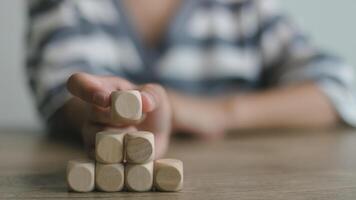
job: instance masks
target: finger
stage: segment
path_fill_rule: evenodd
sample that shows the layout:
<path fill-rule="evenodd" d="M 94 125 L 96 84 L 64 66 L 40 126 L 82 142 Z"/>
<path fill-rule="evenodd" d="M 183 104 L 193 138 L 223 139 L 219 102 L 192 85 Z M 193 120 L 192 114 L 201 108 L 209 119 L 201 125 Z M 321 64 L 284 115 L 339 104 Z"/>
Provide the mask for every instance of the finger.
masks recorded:
<path fill-rule="evenodd" d="M 84 73 L 78 73 L 74 74 L 68 79 L 67 84 L 67 88 L 72 94 L 89 103 L 93 103 L 98 105 L 101 106 L 106 106 L 108 103 L 108 98 L 111 92 L 107 91 L 111 89 L 109 88 L 105 88 L 105 87 L 102 82 L 98 77 Z"/>
<path fill-rule="evenodd" d="M 113 121 L 111 115 L 111 109 L 108 107 L 105 108 L 96 106 L 97 105 L 93 105 L 90 107 L 90 111 L 89 120 L 96 123 L 106 124 L 110 124 L 119 126 L 122 125 L 118 123 Z"/>
<path fill-rule="evenodd" d="M 98 106 L 105 107 L 109 106 L 110 102 L 110 95 L 112 91 L 119 90 L 125 90 L 134 88 L 134 85 L 128 81 L 118 77 L 104 76 L 100 76 L 92 75 L 85 73 L 76 73 L 69 78 L 67 82 L 67 88 L 73 95 L 78 97 L 86 102 L 94 104 Z"/>
<path fill-rule="evenodd" d="M 145 84 L 140 88 L 142 99 L 142 108 L 144 113 L 151 112 L 155 110 L 160 106 L 161 102 L 165 95 L 165 91 L 163 87 L 157 84 Z"/>

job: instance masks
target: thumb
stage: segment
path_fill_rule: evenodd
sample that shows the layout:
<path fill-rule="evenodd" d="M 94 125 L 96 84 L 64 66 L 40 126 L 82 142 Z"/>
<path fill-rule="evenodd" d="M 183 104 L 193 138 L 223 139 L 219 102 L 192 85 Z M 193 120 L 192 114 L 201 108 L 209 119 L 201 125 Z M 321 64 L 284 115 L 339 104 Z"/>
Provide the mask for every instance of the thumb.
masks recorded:
<path fill-rule="evenodd" d="M 144 84 L 140 89 L 142 100 L 143 112 L 146 113 L 155 111 L 156 109 L 160 107 L 161 102 L 165 95 L 165 91 L 162 86 L 161 86 L 157 84 Z"/>

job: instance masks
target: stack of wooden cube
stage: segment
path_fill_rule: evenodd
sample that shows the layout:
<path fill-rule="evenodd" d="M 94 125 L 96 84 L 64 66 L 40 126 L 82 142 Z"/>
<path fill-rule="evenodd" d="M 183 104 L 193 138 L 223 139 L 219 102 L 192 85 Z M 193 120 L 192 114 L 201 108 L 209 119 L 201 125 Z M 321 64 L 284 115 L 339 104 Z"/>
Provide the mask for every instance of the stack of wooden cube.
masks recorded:
<path fill-rule="evenodd" d="M 95 189 L 106 192 L 115 192 L 123 190 L 141 192 L 157 190 L 160 191 L 178 191 L 182 189 L 183 185 L 183 164 L 180 160 L 172 159 L 166 159 L 154 160 L 155 154 L 154 136 L 151 132 L 143 131 L 126 132 L 120 131 L 103 131 L 96 134 L 95 161 L 89 160 L 77 160 L 69 161 L 67 168 L 67 182 L 70 190 L 78 192 L 89 192 Z M 122 120 L 137 120 L 141 119 L 142 109 L 141 97 L 139 91 L 121 91 L 112 93 L 112 111 L 114 119 Z"/>

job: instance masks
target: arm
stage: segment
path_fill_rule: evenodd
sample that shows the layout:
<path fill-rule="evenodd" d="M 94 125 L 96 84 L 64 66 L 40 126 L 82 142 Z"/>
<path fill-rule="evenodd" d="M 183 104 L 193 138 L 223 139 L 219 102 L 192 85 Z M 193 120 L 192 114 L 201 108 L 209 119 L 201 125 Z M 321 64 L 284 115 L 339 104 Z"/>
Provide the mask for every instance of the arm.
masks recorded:
<path fill-rule="evenodd" d="M 333 126 L 339 122 L 339 118 L 333 107 L 326 96 L 321 92 L 319 88 L 312 83 L 304 83 L 304 84 L 268 90 L 268 91 L 238 96 L 229 100 L 227 108 L 228 108 L 228 128 L 249 129 L 274 128 L 306 128 L 310 127 L 317 128 L 321 128 Z"/>
<path fill-rule="evenodd" d="M 323 127 L 335 125 L 337 121 L 342 121 L 352 126 L 356 125 L 356 113 L 353 108 L 356 106 L 356 99 L 354 87 L 355 79 L 355 74 L 353 66 L 349 65 L 339 58 L 329 53 L 313 44 L 303 31 L 287 16 L 279 10 L 278 6 L 272 6 L 274 1 L 258 1 L 260 30 L 259 44 L 263 65 L 263 69 L 261 76 L 266 92 L 258 93 L 241 97 L 241 110 L 237 116 L 245 115 L 249 117 L 242 118 L 244 126 L 250 127 L 252 123 L 258 123 L 254 126 L 271 127 L 279 124 L 280 127 Z M 261 119 L 265 118 L 265 124 L 260 124 L 253 120 L 249 122 L 248 118 L 257 118 Z"/>
<path fill-rule="evenodd" d="M 228 97 L 220 97 L 207 100 L 206 98 L 185 96 L 170 91 L 170 97 L 172 102 L 174 115 L 173 127 L 176 132 L 182 131 L 192 133 L 202 138 L 213 139 L 222 136 L 226 130 L 240 130 L 259 129 L 282 128 L 323 128 L 335 126 L 340 120 L 338 115 L 326 96 L 320 90 L 314 83 L 306 83 L 304 84 L 267 90 L 262 92 L 256 92 Z"/>

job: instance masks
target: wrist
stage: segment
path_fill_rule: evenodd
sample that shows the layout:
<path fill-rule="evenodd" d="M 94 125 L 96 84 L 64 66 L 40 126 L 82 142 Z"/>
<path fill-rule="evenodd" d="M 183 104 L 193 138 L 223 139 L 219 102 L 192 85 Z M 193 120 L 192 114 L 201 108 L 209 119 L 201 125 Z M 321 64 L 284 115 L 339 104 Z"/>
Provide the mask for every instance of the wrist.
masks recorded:
<path fill-rule="evenodd" d="M 250 110 L 249 112 L 248 96 L 240 95 L 239 96 L 235 96 L 228 99 L 226 105 L 226 110 L 227 121 L 227 125 L 229 129 L 245 129 L 249 128 L 250 121 L 252 118 L 252 116 L 249 116 Z"/>

